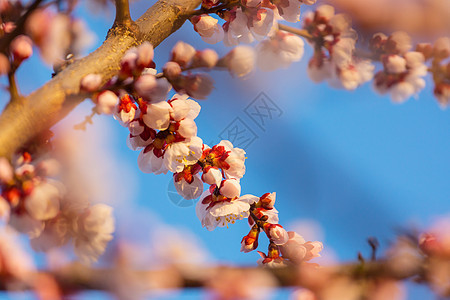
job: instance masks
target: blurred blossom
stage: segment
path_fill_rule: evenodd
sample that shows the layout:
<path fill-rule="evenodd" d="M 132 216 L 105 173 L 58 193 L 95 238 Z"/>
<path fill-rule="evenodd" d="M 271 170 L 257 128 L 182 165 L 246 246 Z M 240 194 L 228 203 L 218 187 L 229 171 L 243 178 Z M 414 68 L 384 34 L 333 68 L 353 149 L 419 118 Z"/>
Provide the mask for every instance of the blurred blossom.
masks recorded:
<path fill-rule="evenodd" d="M 271 299 L 273 290 L 276 286 L 276 281 L 271 274 L 261 269 L 259 270 L 235 270 L 224 268 L 218 268 L 208 279 L 206 283 L 206 291 L 209 298 L 221 300 L 244 299 Z"/>

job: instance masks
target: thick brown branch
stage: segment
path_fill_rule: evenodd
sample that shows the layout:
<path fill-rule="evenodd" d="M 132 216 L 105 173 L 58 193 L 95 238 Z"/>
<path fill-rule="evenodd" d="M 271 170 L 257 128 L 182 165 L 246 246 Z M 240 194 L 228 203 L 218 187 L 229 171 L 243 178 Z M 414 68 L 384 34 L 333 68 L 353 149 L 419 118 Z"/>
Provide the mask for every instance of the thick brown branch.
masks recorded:
<path fill-rule="evenodd" d="M 92 73 L 101 74 L 105 81 L 112 77 L 119 69 L 119 62 L 125 51 L 131 47 L 146 41 L 152 43 L 155 47 L 172 33 L 181 27 L 186 19 L 186 12 L 192 11 L 200 4 L 201 0 L 160 0 L 155 4 L 142 16 L 136 22 L 139 31 L 137 35 L 131 32 L 127 33 L 121 30 L 120 34 L 110 33 L 103 45 L 86 57 L 70 65 L 42 87 L 34 92 L 19 103 L 10 103 L 0 117 L 0 155 L 9 157 L 23 145 L 37 134 L 52 126 L 62 118 L 85 98 L 79 91 L 80 80 L 86 75 Z"/>
<path fill-rule="evenodd" d="M 310 272 L 316 272 L 308 266 L 291 266 L 274 268 L 221 266 L 207 267 L 191 266 L 191 269 L 171 267 L 157 270 L 131 270 L 123 266 L 107 269 L 98 269 L 86 267 L 78 264 L 74 264 L 57 271 L 48 272 L 42 271 L 36 274 L 46 274 L 54 277 L 61 289 L 66 291 L 93 290 L 115 291 L 119 288 L 117 284 L 121 282 L 131 282 L 143 289 L 149 290 L 154 289 L 193 288 L 205 287 L 212 278 L 217 278 L 227 272 L 244 275 L 243 277 L 252 277 L 257 272 L 265 272 L 275 278 L 279 287 L 289 287 L 298 286 L 310 288 L 311 281 L 305 279 L 309 277 Z M 423 268 L 418 268 L 411 272 L 406 273 L 391 268 L 389 261 L 376 261 L 362 265 L 358 263 L 346 264 L 330 267 L 323 267 L 319 269 L 333 276 L 344 276 L 358 280 L 364 280 L 380 278 L 398 280 L 404 280 L 416 276 L 421 276 Z M 30 285 L 23 288 L 32 288 Z M 6 288 L 0 285 L 0 289 Z M 125 287 L 131 289 L 130 285 Z M 308 268 L 303 271 L 302 268 Z"/>

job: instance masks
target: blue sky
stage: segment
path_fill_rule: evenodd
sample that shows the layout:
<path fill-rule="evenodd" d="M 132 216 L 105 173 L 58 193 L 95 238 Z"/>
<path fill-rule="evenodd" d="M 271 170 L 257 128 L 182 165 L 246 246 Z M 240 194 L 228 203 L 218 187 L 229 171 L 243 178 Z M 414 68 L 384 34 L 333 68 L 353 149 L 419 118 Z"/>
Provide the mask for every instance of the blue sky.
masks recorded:
<path fill-rule="evenodd" d="M 250 128 L 256 138 L 246 149 L 248 159 L 246 175 L 241 181 L 243 195 L 249 193 L 257 195 L 276 191 L 280 221 L 287 229 L 304 228 L 306 238 L 318 238 L 325 244 L 325 254 L 343 261 L 355 260 L 359 251 L 368 256 L 370 250 L 365 240 L 370 236 L 376 236 L 384 249 L 395 237 L 396 230 L 405 225 L 427 226 L 437 217 L 450 213 L 450 155 L 450 120 L 448 110 L 441 110 L 433 96 L 430 82 L 417 98 L 400 105 L 392 103 L 388 97 L 376 95 L 369 83 L 352 92 L 333 89 L 324 84 L 315 84 L 306 77 L 306 66 L 312 49 L 306 44 L 303 60 L 286 70 L 264 73 L 258 71 L 245 81 L 231 77 L 227 72 L 211 72 L 216 82 L 215 88 L 208 100 L 201 102 L 202 110 L 197 120 L 198 134 L 207 143 L 220 141 L 220 136 L 236 118 Z M 117 199 L 121 209 L 127 206 L 126 213 L 118 212 L 118 235 L 130 236 L 137 240 L 146 238 L 155 221 L 150 221 L 137 232 L 130 233 L 133 229 L 133 214 L 151 215 L 163 223 L 187 229 L 197 236 L 218 261 L 254 265 L 259 256 L 255 253 L 245 254 L 239 252 L 241 238 L 249 231 L 245 220 L 230 227 L 209 232 L 201 227 L 193 206 L 181 207 L 170 200 L 168 194 L 171 176 L 143 174 L 139 171 L 136 161 L 138 153 L 127 149 L 125 142 L 127 131 L 116 122 L 103 116 L 96 116 L 94 127 L 100 126 L 108 137 L 105 148 L 111 149 L 110 157 L 126 169 L 124 174 L 108 174 L 132 183 L 133 190 L 126 199 Z M 221 45 L 207 45 L 193 32 L 191 23 L 186 23 L 181 30 L 170 37 L 156 49 L 156 61 L 159 68 L 165 62 L 173 45 L 180 40 L 196 45 L 199 49 L 212 48 L 223 54 L 227 50 Z M 41 68 L 35 56 L 18 72 L 22 90 L 27 93 L 49 80 L 50 70 Z M 261 127 L 244 111 L 262 92 L 269 97 L 269 103 L 275 103 L 280 111 Z M 85 7 L 76 12 L 85 18 L 98 37 L 97 46 L 101 42 L 113 20 L 113 11 L 104 16 L 87 14 Z M 74 124 L 90 112 L 91 103 L 85 103 L 65 122 Z M 141 1 L 132 4 L 132 16 L 137 17 L 148 4 Z M 423 288 L 415 289 L 410 299 L 423 299 L 427 292 Z M 199 295 L 187 292 L 184 299 Z M 32 80 L 29 75 L 29 67 L 33 73 Z M 305 230 L 311 226 L 317 230 Z M 286 292 L 277 296 L 282 299 Z"/>

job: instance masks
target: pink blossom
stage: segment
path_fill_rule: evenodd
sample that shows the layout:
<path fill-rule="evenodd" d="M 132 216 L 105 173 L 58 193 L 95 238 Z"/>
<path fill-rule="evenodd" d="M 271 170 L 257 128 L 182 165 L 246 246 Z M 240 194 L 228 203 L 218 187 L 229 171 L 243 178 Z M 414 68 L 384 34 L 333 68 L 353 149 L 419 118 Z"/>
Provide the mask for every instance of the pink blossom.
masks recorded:
<path fill-rule="evenodd" d="M 280 246 L 281 254 L 282 252 L 283 257 L 288 259 L 295 263 L 300 263 L 303 261 L 307 261 L 313 258 L 320 256 L 319 252 L 323 249 L 322 243 L 318 242 L 306 242 L 303 237 L 295 232 L 288 232 L 289 239 L 286 244 Z"/>
<path fill-rule="evenodd" d="M 59 213 L 60 207 L 60 202 L 63 195 L 61 188 L 54 184 L 50 182 L 41 182 L 34 187 L 32 192 L 29 196 L 24 199 L 25 208 L 30 216 L 37 220 L 47 220 L 55 217 Z"/>
<path fill-rule="evenodd" d="M 226 178 L 242 178 L 245 173 L 245 151 L 242 149 L 234 147 L 231 142 L 226 140 L 222 140 L 218 145 L 223 147 L 227 153 L 227 157 L 225 158 L 225 162 L 227 165 L 222 168 L 225 174 Z"/>
<path fill-rule="evenodd" d="M 299 61 L 303 55 L 304 49 L 304 43 L 302 39 L 295 35 L 282 31 L 278 31 L 274 36 L 261 42 L 256 48 L 257 56 L 257 63 L 260 69 L 264 71 L 270 71 L 279 68 L 286 68 L 293 62 Z"/>
<path fill-rule="evenodd" d="M 210 203 L 207 197 L 211 196 L 210 191 L 205 191 L 202 195 L 197 203 L 196 209 L 196 213 L 201 222 L 203 227 L 210 231 L 214 230 L 217 226 L 222 227 L 226 226 L 230 223 L 234 224 L 236 220 L 241 220 L 249 215 L 250 204 L 254 203 L 258 198 L 251 195 L 244 195 L 238 198 L 229 201 L 227 200 L 214 200 Z"/>
<path fill-rule="evenodd" d="M 96 204 L 85 210 L 84 214 L 78 219 L 75 237 L 74 238 L 74 250 L 76 254 L 82 261 L 87 263 L 96 261 L 100 255 L 104 252 L 109 241 L 113 238 L 112 234 L 115 229 L 113 213 L 112 207 L 104 204 Z"/>
<path fill-rule="evenodd" d="M 170 123 L 170 113 L 172 109 L 169 103 L 165 101 L 160 101 L 162 102 L 158 102 L 151 104 L 147 104 L 147 110 L 143 112 L 142 119 L 147 126 L 153 129 L 158 130 L 163 130 L 167 129 Z"/>
<path fill-rule="evenodd" d="M 223 40 L 224 36 L 224 32 L 222 27 L 218 24 L 218 20 L 208 15 L 202 15 L 198 16 L 191 17 L 191 21 L 194 25 L 194 30 L 199 33 L 203 40 L 207 43 L 214 44 L 219 42 Z"/>
<path fill-rule="evenodd" d="M 142 69 L 151 67 L 151 64 L 153 60 L 154 54 L 153 46 L 147 41 L 145 41 L 145 42 L 138 46 L 137 49 L 137 53 L 136 66 Z"/>
<path fill-rule="evenodd" d="M 191 182 L 190 183 L 183 179 L 174 182 L 175 187 L 178 193 L 179 194 L 185 199 L 190 200 L 198 198 L 202 193 L 203 191 L 203 183 L 201 179 L 197 176 L 195 174 L 193 177 L 193 181 Z"/>

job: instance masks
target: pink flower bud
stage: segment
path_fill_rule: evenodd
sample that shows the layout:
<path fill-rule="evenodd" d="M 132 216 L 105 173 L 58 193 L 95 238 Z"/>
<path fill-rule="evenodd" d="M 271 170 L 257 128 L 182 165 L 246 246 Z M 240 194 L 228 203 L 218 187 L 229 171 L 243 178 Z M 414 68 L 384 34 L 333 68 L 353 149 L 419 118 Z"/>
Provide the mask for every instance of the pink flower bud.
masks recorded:
<path fill-rule="evenodd" d="M 231 51 L 224 57 L 222 62 L 228 69 L 232 74 L 238 77 L 242 77 L 248 74 L 253 70 L 255 63 L 255 53 L 253 48 L 248 46 L 238 46 Z"/>
<path fill-rule="evenodd" d="M 191 75 L 186 77 L 185 87 L 184 88 L 187 94 L 192 97 L 198 99 L 205 99 L 211 92 L 214 86 L 213 87 L 214 82 L 212 78 L 207 74 L 201 73 L 199 74 Z"/>
<path fill-rule="evenodd" d="M 219 169 L 214 167 L 209 167 L 211 168 L 207 168 L 202 175 L 202 181 L 210 185 L 217 184 L 215 185 L 219 186 L 222 179 L 222 173 Z"/>
<path fill-rule="evenodd" d="M 152 45 L 147 41 L 137 47 L 137 56 L 136 65 L 140 68 L 142 69 L 151 67 L 154 56 L 154 50 Z"/>
<path fill-rule="evenodd" d="M 136 68 L 136 62 L 138 58 L 138 53 L 137 48 L 131 48 L 125 53 L 120 62 L 120 64 L 121 68 L 120 73 L 125 76 L 128 77 L 132 76 Z"/>
<path fill-rule="evenodd" d="M 97 98 L 97 102 L 96 109 L 99 114 L 111 114 L 113 113 L 115 109 L 119 99 L 117 95 L 114 92 L 107 90 L 100 93 Z"/>
<path fill-rule="evenodd" d="M 258 243 L 257 239 L 248 236 L 244 236 L 241 242 L 241 252 L 248 253 L 256 249 L 258 245 Z"/>
<path fill-rule="evenodd" d="M 195 65 L 201 67 L 212 68 L 217 65 L 218 60 L 218 56 L 217 52 L 211 49 L 206 49 L 202 51 L 198 51 L 195 58 Z"/>
<path fill-rule="evenodd" d="M 274 192 L 272 193 L 267 193 L 260 197 L 260 201 L 264 209 L 273 209 L 276 197 L 276 193 Z"/>
<path fill-rule="evenodd" d="M 171 57 L 171 61 L 177 62 L 181 67 L 185 67 L 190 63 L 196 52 L 196 50 L 190 45 L 186 43 L 179 41 L 174 47 L 172 50 Z"/>
<path fill-rule="evenodd" d="M 139 96 L 145 99 L 149 98 L 147 96 L 156 86 L 157 85 L 155 76 L 148 74 L 146 74 L 141 76 L 134 82 L 134 87 Z"/>
<path fill-rule="evenodd" d="M 102 80 L 102 76 L 98 74 L 88 74 L 81 79 L 80 86 L 81 90 L 83 90 L 89 92 L 94 92 L 99 90 Z"/>
<path fill-rule="evenodd" d="M 329 20 L 333 17 L 335 12 L 334 7 L 333 7 L 329 5 L 322 5 L 317 8 L 316 12 L 318 16 L 325 19 L 325 20 Z"/>
<path fill-rule="evenodd" d="M 241 187 L 238 181 L 234 179 L 225 179 L 227 180 L 223 180 L 219 192 L 225 197 L 232 199 L 238 197 L 239 197 L 241 191 Z"/>
<path fill-rule="evenodd" d="M 395 48 L 395 52 L 401 54 L 405 53 L 411 49 L 412 47 L 412 42 L 411 37 L 405 32 L 401 31 L 397 31 L 392 33 L 388 39 L 389 41 L 394 43 Z"/>
<path fill-rule="evenodd" d="M 408 52 L 404 55 L 406 62 L 407 67 L 410 68 L 414 69 L 423 66 L 425 59 L 424 55 L 422 53 L 414 51 L 409 51 L 411 52 Z"/>
<path fill-rule="evenodd" d="M 268 236 L 269 234 L 271 240 L 277 245 L 282 245 L 286 243 L 289 239 L 288 233 L 286 231 L 281 225 L 275 224 L 270 224 L 268 230 Z"/>
<path fill-rule="evenodd" d="M 214 33 L 214 29 L 218 21 L 218 20 L 206 14 L 202 14 L 204 15 L 195 16 L 190 19 L 190 20 L 194 26 L 194 30 L 200 34 L 202 36 L 210 36 Z"/>
<path fill-rule="evenodd" d="M 419 242 L 419 246 L 421 250 L 425 253 L 429 255 L 434 255 L 438 254 L 442 252 L 442 246 L 440 242 L 439 242 L 434 234 L 427 233 L 420 235 Z"/>
<path fill-rule="evenodd" d="M 169 61 L 164 65 L 163 70 L 164 76 L 166 76 L 169 80 L 173 80 L 174 79 L 180 75 L 182 71 L 180 66 L 179 64 L 175 62 Z"/>
<path fill-rule="evenodd" d="M 19 63 L 28 58 L 32 55 L 33 52 L 32 47 L 33 44 L 31 39 L 27 36 L 23 35 L 21 35 L 17 37 L 11 42 L 10 48 L 15 60 L 15 61 L 20 62 Z"/>

